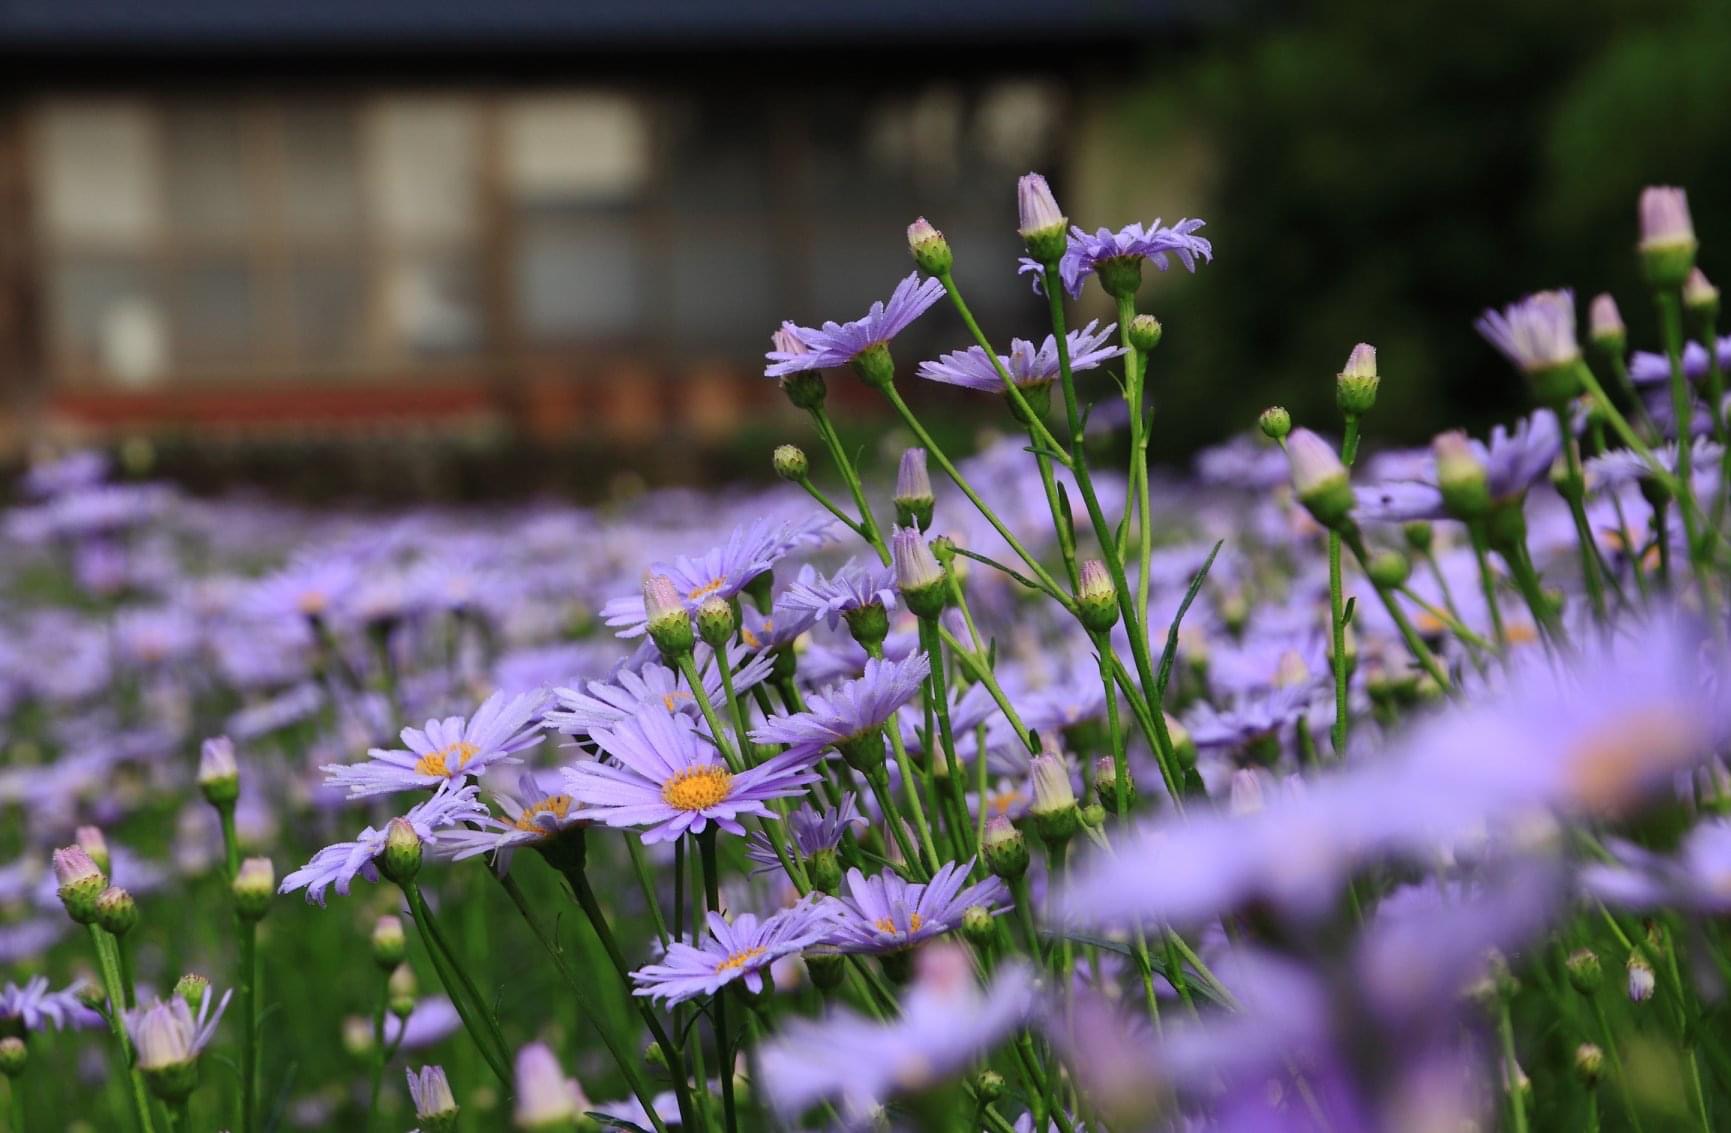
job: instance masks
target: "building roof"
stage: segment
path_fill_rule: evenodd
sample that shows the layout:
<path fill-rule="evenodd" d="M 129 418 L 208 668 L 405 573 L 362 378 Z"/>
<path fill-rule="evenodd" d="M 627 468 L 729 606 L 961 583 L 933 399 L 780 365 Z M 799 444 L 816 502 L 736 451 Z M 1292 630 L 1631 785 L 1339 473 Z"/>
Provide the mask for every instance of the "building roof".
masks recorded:
<path fill-rule="evenodd" d="M 830 0 L 165 0 L 7 0 L 0 4 L 0 49 L 101 49 L 120 52 L 255 47 L 310 50 L 363 47 L 456 49 L 519 46 L 639 50 L 847 44 L 863 39 L 877 42 L 1096 41 L 1170 24 L 1196 12 L 1202 0 L 866 0 L 854 4 Z"/>

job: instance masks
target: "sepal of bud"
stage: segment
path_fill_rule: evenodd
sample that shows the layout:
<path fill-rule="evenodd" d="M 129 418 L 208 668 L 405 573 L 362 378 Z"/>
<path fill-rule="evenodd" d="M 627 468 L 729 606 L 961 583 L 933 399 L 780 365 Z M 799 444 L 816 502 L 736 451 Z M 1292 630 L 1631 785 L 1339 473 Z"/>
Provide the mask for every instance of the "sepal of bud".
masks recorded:
<path fill-rule="evenodd" d="M 982 948 L 987 947 L 995 939 L 996 929 L 993 916 L 984 905 L 971 905 L 964 911 L 961 929 L 963 937 L 974 946 Z"/>
<path fill-rule="evenodd" d="M 378 859 L 378 868 L 387 879 L 400 885 L 411 883 L 420 871 L 423 858 L 423 840 L 412 824 L 405 817 L 392 818 L 387 827 L 384 847 Z"/>
<path fill-rule="evenodd" d="M 831 952 L 806 952 L 803 957 L 807 971 L 814 986 L 823 992 L 833 992 L 845 982 L 847 971 L 846 958 L 839 953 Z"/>
<path fill-rule="evenodd" d="M 887 344 L 875 343 L 852 358 L 852 367 L 857 376 L 867 385 L 875 389 L 885 389 L 894 382 L 894 363 Z"/>
<path fill-rule="evenodd" d="M 737 620 L 732 602 L 717 595 L 713 595 L 700 604 L 696 617 L 698 634 L 705 643 L 716 649 L 722 648 L 732 639 L 737 628 Z"/>
<path fill-rule="evenodd" d="M 1376 586 L 1383 589 L 1397 589 L 1405 583 L 1410 575 L 1411 565 L 1406 556 L 1397 550 L 1390 549 L 1381 551 L 1373 555 L 1366 567 L 1367 575 Z"/>
<path fill-rule="evenodd" d="M 854 639 L 870 653 L 887 638 L 889 627 L 888 613 L 881 601 L 873 601 L 844 612 L 843 616 Z"/>
<path fill-rule="evenodd" d="M 1028 867 L 1030 857 L 1025 837 L 1005 815 L 995 815 L 987 820 L 984 839 L 981 844 L 982 856 L 991 874 L 1008 881 L 1015 881 L 1024 875 Z"/>
<path fill-rule="evenodd" d="M 1491 510 L 1491 500 L 1486 466 L 1469 442 L 1464 432 L 1450 431 L 1436 436 L 1432 443 L 1438 485 L 1445 507 L 1453 517 L 1465 520 L 1484 518 Z"/>
<path fill-rule="evenodd" d="M 907 237 L 911 255 L 920 269 L 933 276 L 943 276 L 952 269 L 954 261 L 953 253 L 943 234 L 921 216 L 907 228 Z"/>
<path fill-rule="evenodd" d="M 1565 961 L 1565 967 L 1570 984 L 1580 995 L 1592 997 L 1603 984 L 1603 969 L 1598 955 L 1589 948 L 1581 948 L 1569 954 Z"/>
<path fill-rule="evenodd" d="M 815 851 L 807 861 L 807 872 L 813 886 L 825 893 L 833 895 L 839 892 L 843 876 L 843 871 L 836 850 L 826 848 Z"/>

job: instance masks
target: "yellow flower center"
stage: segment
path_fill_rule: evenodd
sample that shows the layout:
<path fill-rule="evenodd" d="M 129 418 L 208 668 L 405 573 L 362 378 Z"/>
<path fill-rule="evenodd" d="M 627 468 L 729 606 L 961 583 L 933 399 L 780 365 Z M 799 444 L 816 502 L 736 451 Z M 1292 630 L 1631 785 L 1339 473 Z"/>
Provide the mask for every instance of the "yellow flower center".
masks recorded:
<path fill-rule="evenodd" d="M 448 779 L 455 769 L 460 771 L 479 750 L 476 745 L 464 741 L 460 741 L 421 757 L 414 766 L 414 771 L 418 774 Z M 454 755 L 456 762 L 453 769 L 450 760 Z"/>
<path fill-rule="evenodd" d="M 710 595 L 718 592 L 725 584 L 725 580 L 721 577 L 716 577 L 708 582 L 688 592 L 688 599 L 695 602 L 700 601 Z"/>
<path fill-rule="evenodd" d="M 676 711 L 680 703 L 694 700 L 689 690 L 676 689 L 665 694 L 662 699 L 665 707 L 670 713 Z"/>
<path fill-rule="evenodd" d="M 537 823 L 535 819 L 544 814 L 551 815 L 558 821 L 563 821 L 569 811 L 572 801 L 571 795 L 559 794 L 541 799 L 530 806 L 517 818 L 515 825 L 519 830 L 535 834 L 547 834 L 546 829 Z"/>
<path fill-rule="evenodd" d="M 874 927 L 886 935 L 898 935 L 898 930 L 890 917 L 884 917 L 874 921 Z M 922 928 L 924 920 L 922 915 L 916 912 L 909 916 L 908 934 L 916 933 Z"/>
<path fill-rule="evenodd" d="M 742 969 L 752 960 L 765 953 L 766 949 L 761 946 L 755 946 L 733 953 L 718 963 L 714 969 L 717 973 Z"/>
<path fill-rule="evenodd" d="M 662 798 L 670 805 L 683 811 L 700 811 L 717 805 L 729 797 L 732 776 L 723 766 L 711 764 L 693 766 L 680 771 L 662 785 Z"/>

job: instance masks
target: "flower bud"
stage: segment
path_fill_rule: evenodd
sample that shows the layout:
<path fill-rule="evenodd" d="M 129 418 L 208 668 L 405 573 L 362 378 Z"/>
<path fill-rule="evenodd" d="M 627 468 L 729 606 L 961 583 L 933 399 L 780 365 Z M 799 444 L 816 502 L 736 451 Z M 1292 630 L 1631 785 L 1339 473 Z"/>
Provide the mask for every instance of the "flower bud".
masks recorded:
<path fill-rule="evenodd" d="M 1650 286 L 1660 290 L 1675 290 L 1683 285 L 1694 263 L 1698 246 L 1685 191 L 1681 188 L 1652 186 L 1644 189 L 1639 200 L 1640 240 L 1637 247 L 1645 276 Z"/>
<path fill-rule="evenodd" d="M 1030 255 L 1042 265 L 1055 265 L 1066 250 L 1067 240 L 1066 233 L 1067 219 L 1060 209 L 1044 177 L 1036 173 L 1028 173 L 1018 180 L 1018 232 L 1026 244 Z"/>
<path fill-rule="evenodd" d="M 1607 355 L 1620 356 L 1627 345 L 1627 331 L 1614 297 L 1607 293 L 1600 293 L 1593 298 L 1589 307 L 1589 340 Z"/>
<path fill-rule="evenodd" d="M 111 871 L 111 856 L 103 832 L 96 826 L 86 825 L 75 828 L 75 844 L 83 849 L 95 866 L 105 874 Z"/>
<path fill-rule="evenodd" d="M 1369 412 L 1374 406 L 1380 381 L 1377 369 L 1375 348 L 1367 343 L 1359 343 L 1352 350 L 1344 368 L 1337 376 L 1337 404 L 1343 414 L 1352 417 Z"/>
<path fill-rule="evenodd" d="M 191 1011 L 195 1014 L 200 1010 L 209 991 L 209 979 L 197 973 L 188 973 L 180 977 L 173 989 L 173 995 L 184 1002 Z"/>
<path fill-rule="evenodd" d="M 515 1124 L 520 1129 L 528 1131 L 559 1130 L 569 1128 L 587 1104 L 575 1082 L 566 1076 L 550 1048 L 540 1043 L 532 1043 L 519 1050 L 515 1064 Z"/>
<path fill-rule="evenodd" d="M 775 474 L 781 479 L 792 482 L 804 481 L 809 475 L 809 464 L 807 456 L 803 449 L 791 444 L 783 444 L 773 451 L 772 461 Z"/>
<path fill-rule="evenodd" d="M 1700 319 L 1711 319 L 1717 316 L 1720 303 L 1720 292 L 1709 280 L 1699 267 L 1695 267 L 1690 272 L 1683 286 L 1682 295 L 1684 306 L 1690 313 Z"/>
<path fill-rule="evenodd" d="M 733 637 L 737 627 L 733 604 L 718 595 L 712 595 L 700 604 L 696 617 L 698 634 L 705 643 L 716 649 L 723 648 Z"/>
<path fill-rule="evenodd" d="M 1151 314 L 1143 313 L 1133 317 L 1129 323 L 1128 336 L 1131 346 L 1141 353 L 1151 352 L 1159 343 L 1163 335 L 1163 327 L 1157 318 Z"/>
<path fill-rule="evenodd" d="M 648 633 L 664 657 L 673 661 L 690 653 L 695 642 L 695 636 L 689 615 L 671 579 L 663 575 L 649 575 L 644 578 L 643 589 Z"/>
<path fill-rule="evenodd" d="M 887 345 L 880 342 L 872 345 L 854 356 L 851 365 L 856 375 L 868 386 L 875 389 L 885 389 L 894 383 L 894 362 Z"/>
<path fill-rule="evenodd" d="M 1429 553 L 1434 541 L 1434 532 L 1431 524 L 1425 521 L 1411 521 L 1403 525 L 1402 534 L 1407 546 L 1417 554 Z"/>
<path fill-rule="evenodd" d="M 1294 488 L 1300 501 L 1322 526 L 1332 528 L 1340 526 L 1349 521 L 1354 499 L 1347 471 L 1332 446 L 1309 429 L 1297 428 L 1290 435 L 1286 445 Z"/>
<path fill-rule="evenodd" d="M 1366 568 L 1367 575 L 1376 586 L 1383 589 L 1397 589 L 1405 583 L 1410 575 L 1410 562 L 1403 553 L 1390 549 L 1381 551 L 1372 556 Z"/>
<path fill-rule="evenodd" d="M 416 1119 L 424 1133 L 454 1133 L 457 1127 L 458 1107 L 443 1068 L 432 1064 L 418 1071 L 406 1069 L 408 1086 L 414 1106 Z"/>
<path fill-rule="evenodd" d="M 980 851 L 991 874 L 1009 881 L 1015 881 L 1025 873 L 1029 864 L 1029 854 L 1025 839 L 1009 818 L 1003 815 L 992 815 L 987 821 Z"/>
<path fill-rule="evenodd" d="M 985 1069 L 975 1075 L 973 1081 L 975 1095 L 982 1104 L 988 1104 L 1002 1097 L 1006 1087 L 1005 1079 L 996 1071 Z"/>
<path fill-rule="evenodd" d="M 908 608 L 919 617 L 929 619 L 939 617 L 947 602 L 947 589 L 942 569 L 918 531 L 903 526 L 892 533 L 892 559 L 898 590 Z"/>
<path fill-rule="evenodd" d="M 95 922 L 97 915 L 97 901 L 107 885 L 107 879 L 84 848 L 77 845 L 54 851 L 52 859 L 59 897 L 74 923 L 87 925 Z"/>
<path fill-rule="evenodd" d="M 28 1061 L 28 1049 L 23 1039 L 15 1035 L 9 1035 L 0 1039 L 0 1074 L 9 1079 L 16 1079 L 24 1070 Z M 15 1083 L 8 1088 L 15 1091 L 19 1088 Z"/>
<path fill-rule="evenodd" d="M 1258 426 L 1265 436 L 1278 442 L 1285 440 L 1293 428 L 1291 416 L 1288 410 L 1281 406 L 1270 406 L 1259 415 Z"/>
<path fill-rule="evenodd" d="M 935 504 L 935 498 L 927 467 L 927 454 L 925 448 L 913 447 L 904 451 L 900 462 L 893 502 L 899 527 L 910 527 L 922 532 L 930 528 Z"/>
<path fill-rule="evenodd" d="M 140 917 L 134 899 L 128 891 L 120 887 L 111 885 L 100 894 L 96 903 L 96 922 L 106 931 L 115 937 L 123 937 L 135 927 Z"/>
<path fill-rule="evenodd" d="M 1094 785 L 1096 797 L 1106 811 L 1115 815 L 1120 815 L 1117 764 L 1111 755 L 1102 755 L 1095 760 Z M 1133 808 L 1137 798 L 1135 782 L 1126 764 L 1124 785 L 1125 809 Z"/>
<path fill-rule="evenodd" d="M 972 905 L 965 909 L 961 928 L 962 934 L 967 941 L 977 947 L 984 948 L 992 943 L 996 935 L 996 929 L 994 919 L 990 911 L 983 905 Z"/>
<path fill-rule="evenodd" d="M 809 975 L 814 986 L 824 992 L 834 991 L 844 983 L 847 973 L 847 959 L 838 953 L 812 951 L 804 954 L 803 958 Z"/>
<path fill-rule="evenodd" d="M 1438 484 L 1445 507 L 1453 517 L 1465 520 L 1473 520 L 1485 517 L 1491 509 L 1488 473 L 1484 463 L 1463 432 L 1456 430 L 1440 434 L 1433 439 L 1432 446 Z"/>
<path fill-rule="evenodd" d="M 108 1003 L 105 991 L 99 982 L 89 979 L 85 979 L 77 984 L 76 998 L 82 1006 L 92 1011 L 101 1012 L 106 1010 Z"/>
<path fill-rule="evenodd" d="M 1082 821 L 1065 756 L 1050 745 L 1032 759 L 1033 800 L 1029 810 L 1036 830 L 1049 845 L 1061 845 L 1076 833 Z"/>
<path fill-rule="evenodd" d="M 341 1028 L 341 1040 L 345 1052 L 357 1059 L 365 1058 L 373 1050 L 373 1028 L 367 1020 L 359 1016 L 350 1015 L 344 1018 Z"/>
<path fill-rule="evenodd" d="M 1653 996 L 1656 985 L 1656 978 L 1652 966 L 1638 950 L 1629 956 L 1626 967 L 1627 975 L 1627 996 L 1633 1003 L 1645 1003 Z"/>
<path fill-rule="evenodd" d="M 824 378 L 817 369 L 791 372 L 779 380 L 784 393 L 795 407 L 809 411 L 816 409 L 824 403 L 827 391 Z M 773 350 L 784 355 L 799 355 L 811 353 L 811 347 L 800 338 L 794 323 L 784 322 L 772 336 Z"/>
<path fill-rule="evenodd" d="M 1603 971 L 1599 957 L 1590 948 L 1581 948 L 1569 954 L 1565 961 L 1565 966 L 1570 985 L 1580 994 L 1587 997 L 1593 996 L 1603 984 Z"/>
<path fill-rule="evenodd" d="M 1603 1050 L 1594 1043 L 1582 1043 L 1576 1047 L 1573 1064 L 1575 1072 L 1581 1082 L 1590 1090 L 1596 1088 L 1601 1076 L 1604 1058 Z"/>
<path fill-rule="evenodd" d="M 1080 618 L 1087 629 L 1094 633 L 1105 633 L 1113 627 L 1118 617 L 1118 594 L 1104 561 L 1091 559 L 1081 563 L 1077 596 Z"/>
<path fill-rule="evenodd" d="M 880 785 L 887 785 L 887 773 L 883 769 L 885 758 L 883 733 L 881 728 L 872 728 L 862 733 L 848 737 L 835 745 L 847 764 L 875 781 L 877 776 L 883 776 Z"/>
<path fill-rule="evenodd" d="M 256 922 L 265 916 L 275 891 L 276 881 L 271 859 L 264 857 L 251 857 L 242 861 L 230 888 L 237 914 L 244 921 Z"/>
<path fill-rule="evenodd" d="M 397 966 L 390 974 L 387 981 L 387 1000 L 390 1011 L 400 1019 L 405 1019 L 414 1011 L 418 989 L 417 982 L 412 967 L 405 963 Z"/>
<path fill-rule="evenodd" d="M 389 880 L 401 884 L 411 883 L 420 871 L 423 857 L 423 842 L 419 833 L 406 818 L 398 817 L 392 819 L 387 826 L 384 847 L 378 858 L 378 866 L 380 873 Z"/>
<path fill-rule="evenodd" d="M 1082 825 L 1096 830 L 1103 827 L 1107 812 L 1104 806 L 1097 802 L 1092 802 L 1081 807 L 1079 812 Z"/>
<path fill-rule="evenodd" d="M 406 954 L 406 940 L 404 928 L 400 919 L 394 915 L 383 915 L 376 920 L 370 939 L 371 954 L 376 965 L 382 970 L 388 972 L 395 970 L 402 962 Z"/>
<path fill-rule="evenodd" d="M 1197 758 L 1197 746 L 1188 728 L 1178 719 L 1168 713 L 1163 714 L 1168 736 L 1172 746 L 1174 756 L 1180 768 L 1190 768 L 1195 766 Z"/>
<path fill-rule="evenodd" d="M 942 276 L 948 273 L 953 266 L 953 254 L 943 234 L 921 216 L 908 227 L 907 235 L 910 252 L 917 266 L 929 275 Z"/>
<path fill-rule="evenodd" d="M 208 802 L 219 808 L 234 805 L 239 793 L 238 768 L 232 741 L 226 735 L 203 740 L 197 774 L 197 781 L 201 791 Z"/>

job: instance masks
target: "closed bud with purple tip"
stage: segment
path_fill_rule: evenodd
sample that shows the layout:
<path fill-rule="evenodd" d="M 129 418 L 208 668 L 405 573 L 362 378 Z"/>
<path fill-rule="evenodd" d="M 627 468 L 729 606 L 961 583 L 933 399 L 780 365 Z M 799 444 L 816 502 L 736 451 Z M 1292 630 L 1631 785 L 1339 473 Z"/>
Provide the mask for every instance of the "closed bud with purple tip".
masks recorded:
<path fill-rule="evenodd" d="M 1483 460 L 1462 431 L 1455 430 L 1440 434 L 1433 439 L 1432 450 L 1436 468 L 1437 482 L 1445 508 L 1455 518 L 1471 521 L 1484 517 L 1491 509 L 1488 471 Z"/>
<path fill-rule="evenodd" d="M 1029 812 L 1037 832 L 1049 846 L 1058 847 L 1068 842 L 1079 829 L 1081 816 L 1071 779 L 1068 764 L 1063 754 L 1047 741 L 1047 746 L 1031 760 L 1033 797 Z"/>
<path fill-rule="evenodd" d="M 1627 330 L 1614 297 L 1608 293 L 1600 293 L 1593 298 L 1589 306 L 1589 340 L 1600 350 L 1609 355 L 1621 355 L 1627 344 Z"/>
<path fill-rule="evenodd" d="M 107 885 L 107 878 L 82 846 L 72 846 L 54 851 L 52 859 L 53 869 L 57 883 L 57 893 L 68 914 L 75 923 L 88 925 L 95 922 L 97 915 L 97 901 Z"/>
<path fill-rule="evenodd" d="M 1163 335 L 1163 327 L 1157 318 L 1151 314 L 1143 313 L 1133 317 L 1128 325 L 1128 336 L 1131 345 L 1139 352 L 1146 353 L 1154 349 L 1159 343 Z"/>
<path fill-rule="evenodd" d="M 1095 558 L 1083 562 L 1080 567 L 1077 597 L 1079 616 L 1086 628 L 1095 633 L 1105 633 L 1113 627 L 1118 617 L 1118 592 L 1105 563 Z"/>
<path fill-rule="evenodd" d="M 1682 294 L 1685 307 L 1695 318 L 1702 320 L 1711 320 L 1717 316 L 1720 304 L 1720 293 L 1700 268 L 1696 267 L 1691 270 L 1683 286 Z"/>
<path fill-rule="evenodd" d="M 908 227 L 907 234 L 910 252 L 916 264 L 928 274 L 941 277 L 947 274 L 953 266 L 953 254 L 943 234 L 921 216 Z"/>
<path fill-rule="evenodd" d="M 578 1116 L 589 1107 L 576 1082 L 565 1075 L 551 1049 L 542 1043 L 532 1043 L 519 1050 L 515 1063 L 515 1103 L 514 1122 L 517 1128 L 532 1133 L 549 1133 L 575 1129 Z"/>
<path fill-rule="evenodd" d="M 405 1020 L 415 1009 L 418 987 L 412 966 L 405 963 L 397 966 L 390 974 L 387 980 L 387 1003 L 392 1014 Z"/>
<path fill-rule="evenodd" d="M 1026 873 L 1029 863 L 1029 854 L 1025 838 L 1006 815 L 992 815 L 987 821 L 981 848 L 982 857 L 991 873 L 1000 878 L 1014 882 Z"/>
<path fill-rule="evenodd" d="M 75 828 L 75 842 L 89 857 L 96 867 L 106 874 L 111 870 L 111 856 L 102 830 L 98 826 L 86 825 Z"/>
<path fill-rule="evenodd" d="M 15 1079 L 22 1074 L 28 1063 L 28 1049 L 23 1039 L 15 1035 L 8 1035 L 0 1039 L 0 1074 L 9 1079 Z M 20 1087 L 15 1083 L 8 1088 L 15 1091 Z"/>
<path fill-rule="evenodd" d="M 935 497 L 927 465 L 927 451 L 920 447 L 912 447 L 904 451 L 900 461 L 893 501 L 899 526 L 912 528 L 921 532 L 930 528 L 935 504 Z"/>
<path fill-rule="evenodd" d="M 430 1064 L 418 1071 L 411 1069 L 406 1070 L 408 1085 L 414 1107 L 416 1119 L 424 1133 L 452 1133 L 456 1130 L 459 1109 L 442 1067 Z"/>
<path fill-rule="evenodd" d="M 123 937 L 138 924 L 139 915 L 135 901 L 128 891 L 118 886 L 109 886 L 99 895 L 96 905 L 96 920 L 101 927 L 113 936 Z"/>
<path fill-rule="evenodd" d="M 672 580 L 664 575 L 655 574 L 644 577 L 643 588 L 648 633 L 664 657 L 675 662 L 690 653 L 696 640 L 690 616 Z"/>
<path fill-rule="evenodd" d="M 419 873 L 423 858 L 423 839 L 412 823 L 403 817 L 392 818 L 387 826 L 384 847 L 378 858 L 378 869 L 388 879 L 401 885 L 411 883 Z"/>
<path fill-rule="evenodd" d="M 1122 786 L 1123 806 L 1119 807 L 1120 785 L 1116 760 L 1110 755 L 1098 756 L 1095 762 L 1094 787 L 1097 800 L 1106 812 L 1116 815 L 1126 813 L 1135 806 L 1136 799 L 1136 785 L 1126 764 Z"/>
<path fill-rule="evenodd" d="M 226 735 L 207 739 L 202 743 L 197 775 L 198 785 L 206 800 L 218 808 L 233 805 L 239 794 L 238 767 L 232 742 Z"/>
<path fill-rule="evenodd" d="M 805 452 L 797 446 L 789 444 L 779 446 L 774 450 L 772 460 L 774 471 L 779 478 L 792 482 L 800 482 L 806 479 L 809 473 L 809 463 Z"/>
<path fill-rule="evenodd" d="M 827 393 L 826 382 L 818 369 L 799 369 L 780 375 L 779 381 L 784 393 L 795 407 L 809 411 L 820 408 L 824 403 Z M 798 335 L 795 323 L 785 322 L 772 335 L 772 346 L 776 355 L 794 358 L 813 353 L 812 348 Z"/>
<path fill-rule="evenodd" d="M 1627 994 L 1630 1001 L 1636 1003 L 1644 1003 L 1651 999 L 1656 989 L 1656 976 L 1652 966 L 1641 952 L 1631 952 L 1627 962 Z"/>
<path fill-rule="evenodd" d="M 1298 427 L 1289 436 L 1286 447 L 1294 489 L 1300 501 L 1319 523 L 1328 528 L 1340 527 L 1349 520 L 1354 501 L 1347 470 L 1332 446 L 1312 431 Z"/>
<path fill-rule="evenodd" d="M 737 620 L 732 603 L 718 595 L 712 595 L 699 605 L 696 616 L 696 623 L 700 638 L 713 648 L 721 648 L 732 639 L 737 627 Z"/>
<path fill-rule="evenodd" d="M 940 616 L 947 602 L 945 573 L 919 533 L 911 528 L 897 528 L 892 535 L 892 560 L 898 591 L 908 608 L 918 617 L 931 619 Z"/>
<path fill-rule="evenodd" d="M 1031 256 L 1042 264 L 1049 266 L 1056 264 L 1065 252 L 1067 244 L 1067 219 L 1059 207 L 1045 178 L 1037 173 L 1028 173 L 1018 180 L 1018 233 L 1023 239 Z"/>
<path fill-rule="evenodd" d="M 1592 1043 L 1580 1043 L 1575 1050 L 1573 1064 L 1575 1073 L 1582 1084 L 1591 1090 L 1596 1088 L 1602 1074 L 1604 1055 L 1602 1048 Z"/>
<path fill-rule="evenodd" d="M 1353 349 L 1343 369 L 1337 376 L 1336 394 L 1338 406 L 1344 415 L 1351 417 L 1369 412 L 1374 406 L 1380 382 L 1374 345 L 1359 342 Z"/>
<path fill-rule="evenodd" d="M 1644 274 L 1650 286 L 1660 290 L 1673 290 L 1682 287 L 1694 263 L 1698 246 L 1685 190 L 1677 187 L 1651 186 L 1643 189 L 1639 202 L 1640 239 L 1637 247 Z"/>

